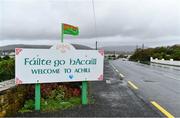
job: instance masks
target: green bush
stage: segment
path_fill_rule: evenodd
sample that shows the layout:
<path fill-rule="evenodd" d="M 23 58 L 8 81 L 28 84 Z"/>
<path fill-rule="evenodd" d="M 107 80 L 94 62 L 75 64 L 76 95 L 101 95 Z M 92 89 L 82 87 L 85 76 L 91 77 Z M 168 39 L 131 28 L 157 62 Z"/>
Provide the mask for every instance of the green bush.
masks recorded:
<path fill-rule="evenodd" d="M 50 95 L 47 97 L 50 99 L 58 100 L 61 101 L 65 99 L 65 93 L 63 89 L 54 89 L 56 90 L 52 90 Z"/>
<path fill-rule="evenodd" d="M 15 60 L 13 59 L 10 59 L 6 60 L 1 60 L 0 63 L 0 81 L 9 80 L 9 79 L 13 79 L 15 75 Z"/>
<path fill-rule="evenodd" d="M 73 107 L 73 106 L 80 105 L 81 103 L 81 98 L 79 97 L 73 97 L 67 100 L 63 100 L 51 99 L 45 99 L 41 98 L 41 111 L 52 111 L 61 110 Z M 22 113 L 26 112 L 30 112 L 34 111 L 35 107 L 35 103 L 34 100 L 30 99 L 26 101 L 22 109 L 21 109 L 18 111 Z"/>
<path fill-rule="evenodd" d="M 161 47 L 154 48 L 142 49 L 137 49 L 134 53 L 130 58 L 130 60 L 135 61 L 148 62 L 150 61 L 150 57 L 161 59 L 170 60 L 168 59 L 180 60 L 180 46 L 178 45 L 173 45 L 175 46 Z"/>
<path fill-rule="evenodd" d="M 35 104 L 34 100 L 30 99 L 26 101 L 22 109 L 21 109 L 18 111 L 22 113 L 26 112 L 30 112 L 35 108 Z"/>
<path fill-rule="evenodd" d="M 5 60 L 9 60 L 11 58 L 7 55 L 4 57 L 2 58 Z"/>

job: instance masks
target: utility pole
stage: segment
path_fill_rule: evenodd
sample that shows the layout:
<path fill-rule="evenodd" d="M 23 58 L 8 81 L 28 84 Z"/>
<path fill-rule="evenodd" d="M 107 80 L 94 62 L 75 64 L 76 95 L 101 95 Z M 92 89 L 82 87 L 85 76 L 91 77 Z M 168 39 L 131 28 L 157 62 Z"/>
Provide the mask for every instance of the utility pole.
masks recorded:
<path fill-rule="evenodd" d="M 96 51 L 98 47 L 98 42 L 96 41 L 95 45 L 96 47 Z"/>

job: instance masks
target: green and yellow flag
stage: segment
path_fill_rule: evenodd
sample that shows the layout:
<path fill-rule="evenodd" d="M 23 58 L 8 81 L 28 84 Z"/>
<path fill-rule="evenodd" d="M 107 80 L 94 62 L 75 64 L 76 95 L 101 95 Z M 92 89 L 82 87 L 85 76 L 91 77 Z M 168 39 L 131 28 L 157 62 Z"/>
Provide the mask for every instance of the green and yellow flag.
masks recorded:
<path fill-rule="evenodd" d="M 63 26 L 63 34 L 76 35 L 80 34 L 79 33 L 79 31 L 78 27 L 73 26 L 68 24 L 62 24 Z"/>

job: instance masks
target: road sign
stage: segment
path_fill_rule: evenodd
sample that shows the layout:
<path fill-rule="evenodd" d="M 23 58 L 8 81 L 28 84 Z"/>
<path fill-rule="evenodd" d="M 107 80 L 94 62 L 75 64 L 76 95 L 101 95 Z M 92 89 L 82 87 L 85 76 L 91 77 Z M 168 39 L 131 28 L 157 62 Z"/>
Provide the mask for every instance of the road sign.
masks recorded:
<path fill-rule="evenodd" d="M 22 84 L 43 83 L 64 82 L 86 81 L 91 81 L 102 80 L 103 78 L 103 67 L 104 53 L 103 51 L 93 50 L 72 50 L 68 52 L 61 51 L 52 49 L 27 49 L 19 48 L 17 49 L 16 50 L 16 79 L 15 77 L 16 84 Z"/>

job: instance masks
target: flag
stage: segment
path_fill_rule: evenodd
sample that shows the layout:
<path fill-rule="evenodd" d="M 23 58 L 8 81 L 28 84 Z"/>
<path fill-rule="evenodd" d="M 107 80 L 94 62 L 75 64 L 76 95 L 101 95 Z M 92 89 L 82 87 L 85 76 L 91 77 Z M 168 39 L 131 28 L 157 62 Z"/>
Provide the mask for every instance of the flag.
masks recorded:
<path fill-rule="evenodd" d="M 73 26 L 68 24 L 62 24 L 63 26 L 63 34 L 76 35 L 80 34 L 79 33 L 79 31 L 78 27 Z"/>

